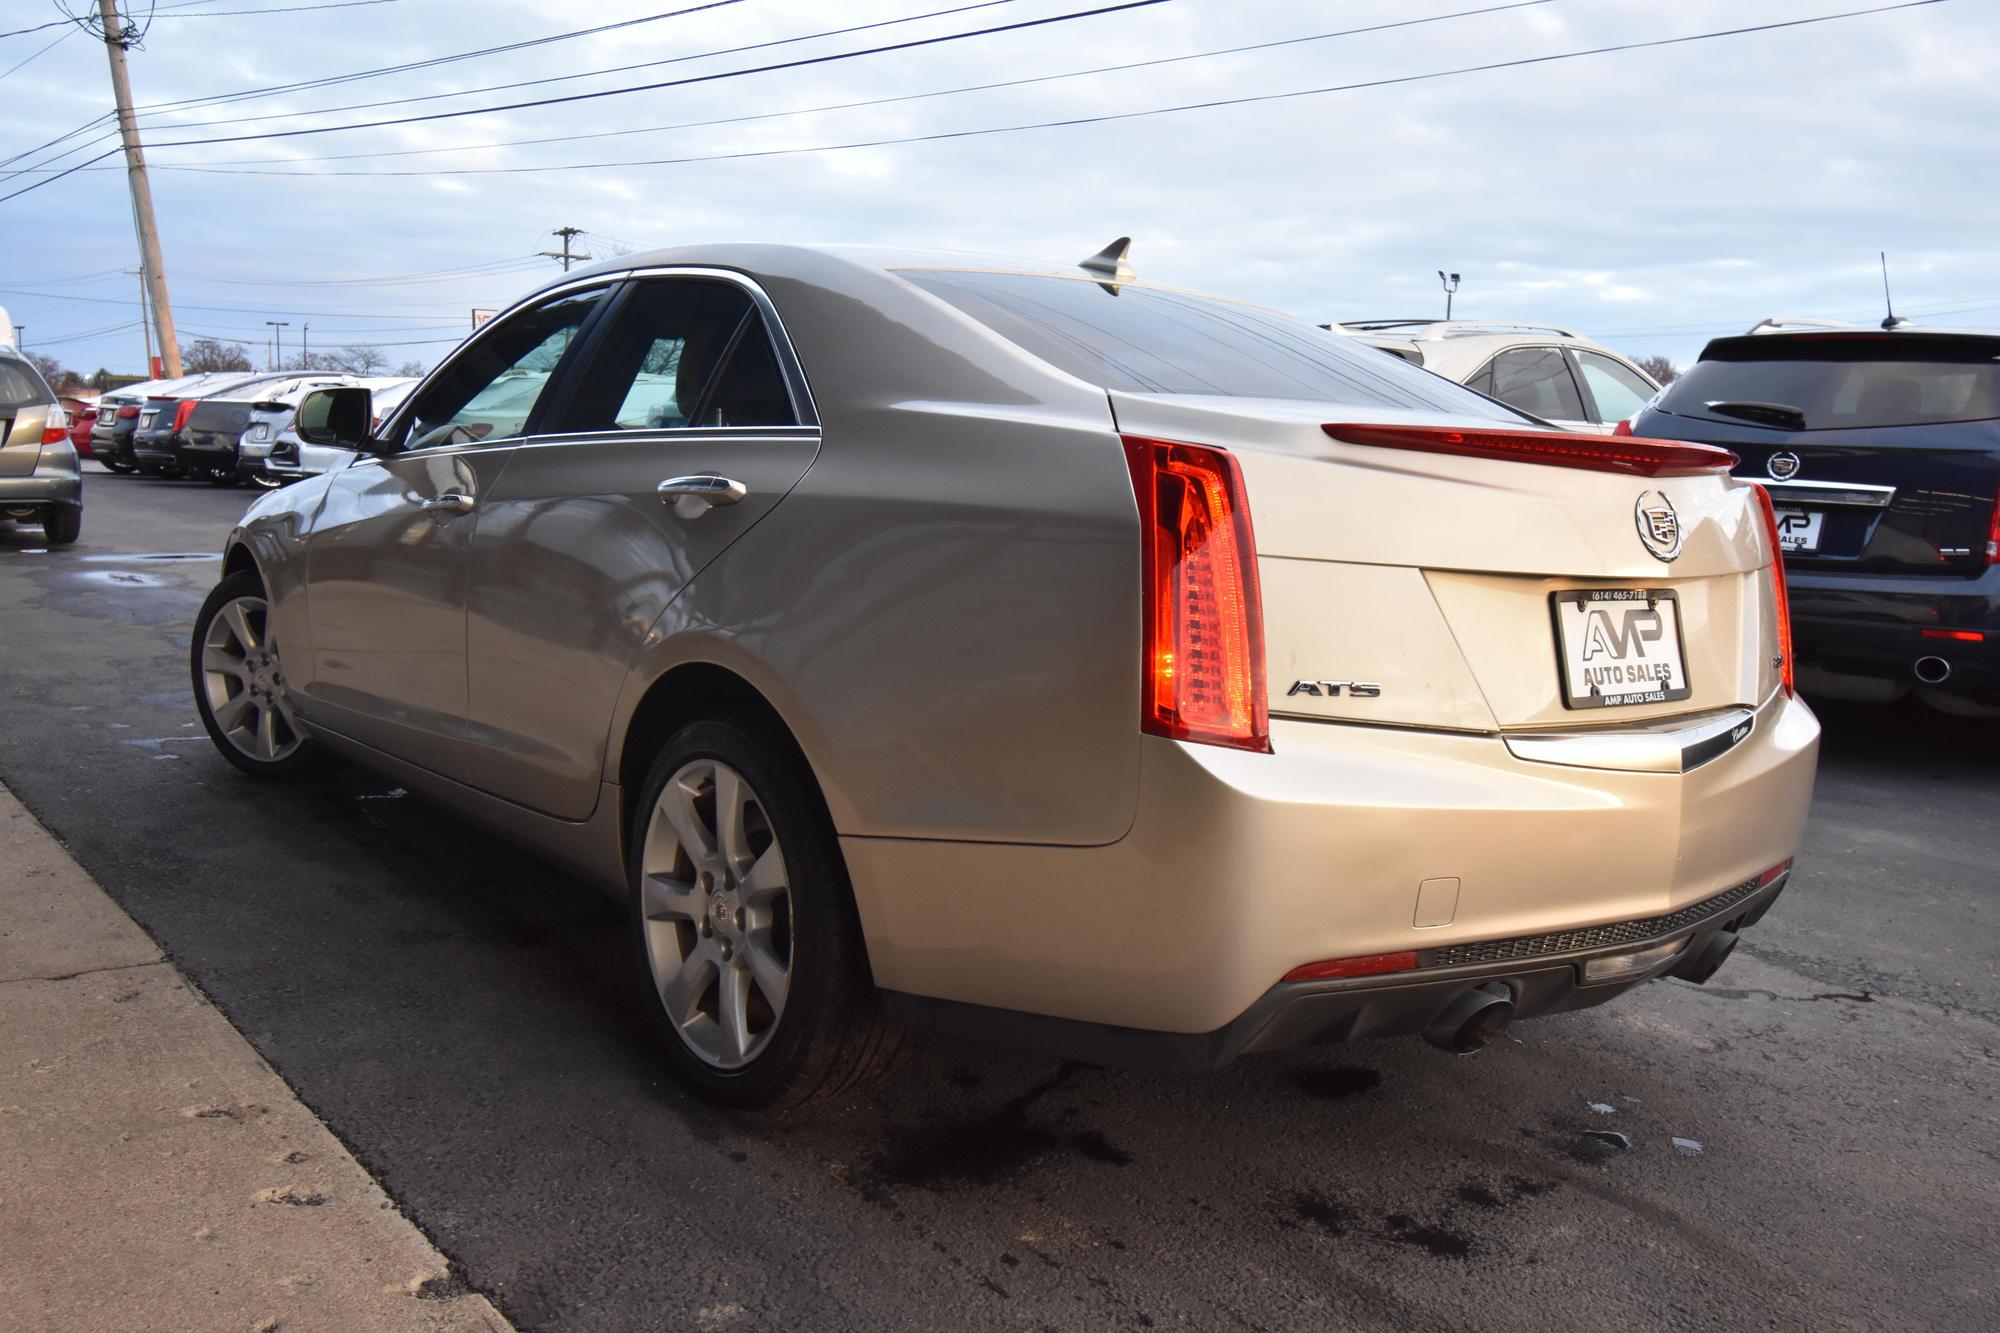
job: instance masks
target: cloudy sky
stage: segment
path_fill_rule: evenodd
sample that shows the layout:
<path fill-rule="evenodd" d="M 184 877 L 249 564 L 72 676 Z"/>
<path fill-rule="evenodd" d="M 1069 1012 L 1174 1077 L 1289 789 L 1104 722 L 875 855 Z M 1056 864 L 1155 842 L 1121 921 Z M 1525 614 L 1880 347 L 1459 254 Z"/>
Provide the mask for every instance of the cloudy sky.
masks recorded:
<path fill-rule="evenodd" d="M 659 14 L 700 0 L 382 0 L 276 13 L 329 0 L 125 0 L 153 21 L 130 69 L 141 107 L 259 93 L 143 114 L 167 267 L 183 340 L 209 334 L 266 349 L 266 319 L 289 320 L 285 346 L 378 343 L 393 360 L 436 361 L 465 330 L 469 308 L 501 305 L 553 272 L 551 228 L 576 225 L 593 255 L 710 239 L 882 242 L 1075 259 L 1126 233 L 1141 277 L 1258 300 L 1319 320 L 1441 314 L 1438 268 L 1462 272 L 1461 317 L 1570 324 L 1627 352 L 1690 360 L 1705 339 L 1773 314 L 1875 320 L 1882 315 L 1877 250 L 1888 250 L 1898 309 L 1935 323 L 2000 324 L 2000 4 L 1957 0 L 1813 25 L 1471 72 L 1452 71 L 1862 9 L 1861 0 L 1177 0 L 909 49 L 544 107 L 323 133 L 240 139 L 690 78 L 1076 13 L 1117 0 L 740 0 L 603 33 L 305 89 L 268 90 Z M 30 346 L 83 369 L 140 369 L 134 233 L 118 157 L 53 177 L 115 146 L 104 48 L 88 35 L 52 27 L 0 40 L 0 194 L 48 182 L 0 204 L 0 296 Z M 0 33 L 60 20 L 57 0 L 0 0 Z M 880 141 L 1100 117 L 1096 122 L 889 144 Z M 1128 113 L 1248 98 L 1265 100 L 1133 117 Z"/>

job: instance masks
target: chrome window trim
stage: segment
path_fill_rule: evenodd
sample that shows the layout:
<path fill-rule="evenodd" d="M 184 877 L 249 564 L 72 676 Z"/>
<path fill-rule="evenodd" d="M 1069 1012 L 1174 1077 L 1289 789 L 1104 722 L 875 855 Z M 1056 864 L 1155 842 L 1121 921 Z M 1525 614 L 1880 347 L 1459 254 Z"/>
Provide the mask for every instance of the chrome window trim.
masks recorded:
<path fill-rule="evenodd" d="M 1897 487 L 1871 484 L 1826 482 L 1809 480 L 1781 480 L 1757 478 L 1744 478 L 1771 491 L 1774 500 L 1780 499 L 1835 506 L 1886 508 L 1894 501 Z"/>
<path fill-rule="evenodd" d="M 680 427 L 643 432 L 668 438 L 689 438 L 699 432 L 821 429 L 816 403 L 791 339 L 769 296 L 755 279 L 740 271 L 702 266 L 646 266 L 594 273 L 538 289 L 504 308 L 459 344 L 407 393 L 388 421 L 388 436 L 405 425 L 401 418 L 410 411 L 433 379 L 474 344 L 520 310 L 555 297 L 601 285 L 614 289 L 625 281 L 682 277 L 725 281 L 742 290 L 759 310 L 776 354 L 798 424 L 790 427 L 752 428 Z M 608 433 L 599 431 L 510 437 L 492 442 L 493 446 L 529 441 L 601 438 Z M 488 447 L 484 441 L 469 445 L 433 446 L 422 450 L 399 450 L 394 456 L 440 456 L 444 451 Z M 622 432 L 616 438 L 632 438 Z"/>

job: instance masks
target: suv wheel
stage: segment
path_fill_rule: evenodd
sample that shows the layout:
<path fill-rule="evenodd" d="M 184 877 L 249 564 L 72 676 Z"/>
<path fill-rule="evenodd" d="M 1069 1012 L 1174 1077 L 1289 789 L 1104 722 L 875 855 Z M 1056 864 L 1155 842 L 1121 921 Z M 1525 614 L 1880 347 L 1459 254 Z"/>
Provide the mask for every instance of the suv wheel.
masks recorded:
<path fill-rule="evenodd" d="M 658 1030 L 670 1069 L 689 1088 L 708 1099 L 744 1108 L 794 1104 L 847 1089 L 881 1071 L 900 1045 L 900 1033 L 880 1018 L 853 900 L 834 833 L 818 792 L 789 748 L 749 721 L 730 719 L 693 723 L 675 734 L 659 753 L 642 791 L 630 847 L 631 921 L 645 1006 Z"/>
<path fill-rule="evenodd" d="M 255 572 L 246 570 L 227 576 L 211 591 L 196 620 L 191 657 L 193 688 L 200 718 L 212 742 L 228 761 L 246 773 L 264 777 L 302 777 L 324 766 L 323 747 L 304 730 L 294 713 L 264 589 Z"/>

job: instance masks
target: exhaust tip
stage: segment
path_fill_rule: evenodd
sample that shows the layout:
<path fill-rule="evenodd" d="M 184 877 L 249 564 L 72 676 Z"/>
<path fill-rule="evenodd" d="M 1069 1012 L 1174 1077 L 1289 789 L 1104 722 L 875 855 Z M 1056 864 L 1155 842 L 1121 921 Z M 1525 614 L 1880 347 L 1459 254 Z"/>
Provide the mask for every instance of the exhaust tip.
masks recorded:
<path fill-rule="evenodd" d="M 1705 984 L 1729 958 L 1737 944 L 1739 936 L 1735 930 L 1723 930 L 1715 933 L 1698 953 L 1693 954 L 1672 970 L 1670 975 L 1697 984 Z"/>
<path fill-rule="evenodd" d="M 1913 674 L 1919 682 L 1928 685 L 1939 685 L 1948 681 L 1953 673 L 1952 664 L 1944 658 L 1932 655 L 1918 658 L 1913 665 Z"/>
<path fill-rule="evenodd" d="M 1503 984 L 1491 983 L 1486 987 L 1469 989 L 1454 997 L 1423 1032 L 1424 1039 L 1440 1049 L 1456 1054 L 1469 1054 L 1484 1047 L 1504 1034 L 1515 1009 L 1512 991 Z"/>

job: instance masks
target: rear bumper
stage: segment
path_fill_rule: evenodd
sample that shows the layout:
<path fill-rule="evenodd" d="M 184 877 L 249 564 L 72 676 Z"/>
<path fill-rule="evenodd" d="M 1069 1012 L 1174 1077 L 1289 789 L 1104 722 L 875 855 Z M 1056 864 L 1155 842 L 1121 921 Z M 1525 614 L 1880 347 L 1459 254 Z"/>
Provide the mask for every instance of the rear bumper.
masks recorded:
<path fill-rule="evenodd" d="M 1797 574 L 1789 577 L 1795 649 L 1800 666 L 1808 671 L 1891 682 L 1900 690 L 1914 683 L 1913 665 L 1923 657 L 1940 657 L 1952 666 L 1952 674 L 1942 688 L 1957 693 L 2000 692 L 2000 566 L 1973 580 L 1932 577 Z M 1983 634 L 1982 641 L 1966 641 L 1924 634 L 1925 630 Z"/>
<path fill-rule="evenodd" d="M 181 435 L 175 437 L 171 449 L 171 461 L 189 472 L 203 472 L 213 470 L 235 471 L 239 460 L 237 440 L 204 435 Z"/>
<path fill-rule="evenodd" d="M 72 470 L 38 470 L 29 476 L 0 478 L 0 512 L 29 508 L 40 511 L 50 509 L 80 509 L 82 505 L 82 480 L 79 472 Z"/>
<path fill-rule="evenodd" d="M 1421 1033 L 1467 990 L 1506 991 L 1516 1020 L 1584 1009 L 1611 1000 L 1640 984 L 1701 962 L 1718 939 L 1757 924 L 1789 883 L 1789 870 L 1766 885 L 1748 881 L 1667 917 L 1617 924 L 1599 932 L 1573 932 L 1490 943 L 1482 952 L 1513 955 L 1484 962 L 1456 962 L 1449 950 L 1420 958 L 1420 970 L 1382 977 L 1275 984 L 1235 1020 L 1210 1033 L 1178 1034 L 1049 1018 L 890 992 L 883 997 L 888 1014 L 898 1022 L 951 1035 L 1032 1049 L 1073 1060 L 1166 1072 L 1197 1072 L 1219 1068 L 1241 1054 Z M 1591 961 L 1645 948 L 1679 946 L 1644 971 L 1609 982 L 1591 981 L 1584 970 Z M 1613 945 L 1574 947 L 1582 934 L 1617 936 Z"/>
<path fill-rule="evenodd" d="M 1287 988 L 1280 979 L 1304 963 L 1411 951 L 1432 959 L 1458 959 L 1451 951 L 1673 916 L 1790 859 L 1798 847 L 1810 798 L 1820 728 L 1806 705 L 1777 693 L 1758 710 L 1753 731 L 1733 748 L 1687 773 L 1591 768 L 1515 756 L 1500 737 L 1274 720 L 1272 755 L 1143 739 L 1139 807 L 1132 830 L 1116 844 L 1087 848 L 846 837 L 842 839 L 878 985 L 914 997 L 1114 1028 L 1203 1038 L 1250 1021 L 1238 1048 L 1406 1030 L 1429 997 L 1384 1010 L 1384 1001 L 1312 1000 L 1313 1018 L 1248 1017 L 1284 997 L 1458 985 L 1478 970 Z M 1560 986 L 1569 962 L 1500 958 L 1494 976 L 1552 975 L 1528 984 L 1528 1013 L 1596 1002 L 1614 990 Z"/>
<path fill-rule="evenodd" d="M 132 438 L 132 458 L 137 465 L 145 467 L 177 466 L 177 439 L 170 433 L 137 432 Z"/>

